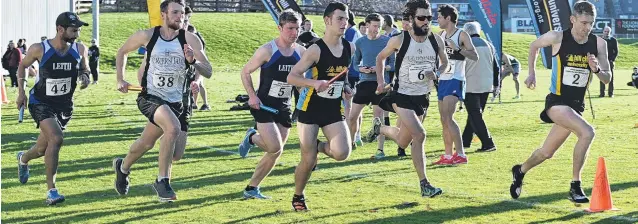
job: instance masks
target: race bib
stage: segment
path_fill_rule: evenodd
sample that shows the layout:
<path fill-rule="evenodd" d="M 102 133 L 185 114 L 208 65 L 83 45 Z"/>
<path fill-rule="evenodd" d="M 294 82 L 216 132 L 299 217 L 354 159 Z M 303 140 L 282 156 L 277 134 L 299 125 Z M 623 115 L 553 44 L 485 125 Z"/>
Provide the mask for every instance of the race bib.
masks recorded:
<path fill-rule="evenodd" d="M 46 82 L 46 95 L 49 96 L 59 96 L 64 95 L 70 92 L 71 88 L 71 77 L 67 77 L 69 78 L 53 79 L 47 79 Z"/>
<path fill-rule="evenodd" d="M 421 65 L 412 65 L 409 67 L 409 71 L 408 73 L 409 77 L 409 81 L 413 83 L 420 83 L 428 81 L 427 77 L 426 76 L 426 72 L 430 72 L 433 71 L 432 66 L 429 64 L 423 64 Z"/>
<path fill-rule="evenodd" d="M 344 82 L 342 81 L 337 81 L 330 85 L 328 89 L 322 92 L 318 92 L 317 95 L 324 98 L 331 99 L 336 99 L 340 97 L 343 91 L 344 86 Z"/>
<path fill-rule="evenodd" d="M 293 86 L 285 82 L 277 81 L 278 80 L 273 80 L 271 85 L 270 87 L 269 96 L 277 98 L 290 98 L 291 96 Z"/>
<path fill-rule="evenodd" d="M 565 67 L 564 70 L 562 79 L 562 83 L 565 85 L 577 87 L 586 87 L 589 79 L 590 72 L 588 69 L 571 67 Z"/>
<path fill-rule="evenodd" d="M 448 67 L 446 71 L 441 74 L 441 77 L 444 79 L 451 79 L 455 71 L 456 66 L 455 65 L 456 61 L 454 60 L 448 60 Z"/>
<path fill-rule="evenodd" d="M 169 74 L 156 74 L 152 75 L 153 79 L 153 86 L 159 89 L 167 89 L 172 88 L 177 86 L 177 75 Z"/>

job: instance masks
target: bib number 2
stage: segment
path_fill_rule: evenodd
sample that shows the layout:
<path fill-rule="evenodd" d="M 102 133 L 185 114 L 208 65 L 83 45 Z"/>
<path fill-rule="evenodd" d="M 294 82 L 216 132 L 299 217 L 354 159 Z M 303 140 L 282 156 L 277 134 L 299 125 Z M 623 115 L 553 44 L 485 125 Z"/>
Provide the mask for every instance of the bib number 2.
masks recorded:
<path fill-rule="evenodd" d="M 577 87 L 586 87 L 588 83 L 590 73 L 588 69 L 580 68 L 569 67 L 565 67 L 564 70 L 562 83 L 565 85 Z"/>

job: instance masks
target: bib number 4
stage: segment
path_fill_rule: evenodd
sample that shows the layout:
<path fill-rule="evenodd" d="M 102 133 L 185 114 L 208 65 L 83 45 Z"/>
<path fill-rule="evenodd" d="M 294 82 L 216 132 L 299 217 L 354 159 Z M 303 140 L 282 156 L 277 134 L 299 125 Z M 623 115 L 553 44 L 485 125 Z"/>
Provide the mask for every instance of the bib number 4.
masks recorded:
<path fill-rule="evenodd" d="M 49 96 L 59 96 L 64 95 L 70 92 L 71 86 L 71 78 L 69 77 L 70 78 L 54 79 L 47 79 L 46 84 L 46 95 Z"/>

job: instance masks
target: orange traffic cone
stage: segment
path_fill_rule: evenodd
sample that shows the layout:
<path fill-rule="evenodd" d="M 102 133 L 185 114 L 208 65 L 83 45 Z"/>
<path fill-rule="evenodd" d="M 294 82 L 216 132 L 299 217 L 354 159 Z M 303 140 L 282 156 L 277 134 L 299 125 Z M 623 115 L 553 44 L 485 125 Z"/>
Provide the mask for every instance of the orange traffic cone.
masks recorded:
<path fill-rule="evenodd" d="M 0 78 L 1 81 L 0 82 L 1 89 L 0 92 L 1 96 L 2 104 L 7 104 L 9 102 L 6 94 L 6 90 L 4 80 L 3 78 Z"/>
<path fill-rule="evenodd" d="M 592 194 L 592 199 L 590 203 L 590 208 L 586 209 L 587 212 L 600 212 L 608 210 L 618 210 L 613 207 L 610 188 L 608 181 L 606 168 L 605 161 L 603 157 L 599 157 L 597 166 L 597 170 L 594 183 Z"/>

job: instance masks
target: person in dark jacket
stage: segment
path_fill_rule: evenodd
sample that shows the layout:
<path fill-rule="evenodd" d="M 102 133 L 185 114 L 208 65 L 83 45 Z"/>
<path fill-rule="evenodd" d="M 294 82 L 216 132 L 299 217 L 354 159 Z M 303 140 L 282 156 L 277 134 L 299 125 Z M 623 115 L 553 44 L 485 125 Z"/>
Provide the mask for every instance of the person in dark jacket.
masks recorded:
<path fill-rule="evenodd" d="M 18 49 L 13 41 L 9 41 L 8 47 L 4 54 L 2 58 L 2 65 L 9 73 L 9 74 L 11 81 L 11 87 L 18 87 L 17 81 L 18 82 L 16 74 L 17 74 L 18 65 L 19 65 L 22 59 L 21 51 Z"/>
<path fill-rule="evenodd" d="M 99 64 L 100 50 L 96 42 L 96 38 L 91 41 L 92 46 L 90 47 L 88 52 L 89 58 L 89 65 L 91 72 L 93 80 L 93 84 L 97 84 L 98 82 Z"/>
<path fill-rule="evenodd" d="M 619 52 L 617 39 L 611 36 L 611 27 L 607 26 L 604 29 L 603 34 L 603 38 L 607 43 L 608 58 L 612 74 L 613 74 L 615 65 L 615 61 L 617 57 Z M 609 83 L 608 94 L 609 97 L 613 97 L 614 93 L 614 83 L 613 85 L 614 79 L 612 75 L 612 79 Z M 600 85 L 600 97 L 604 97 L 605 96 L 604 91 L 605 93 L 605 85 L 601 80 Z"/>

